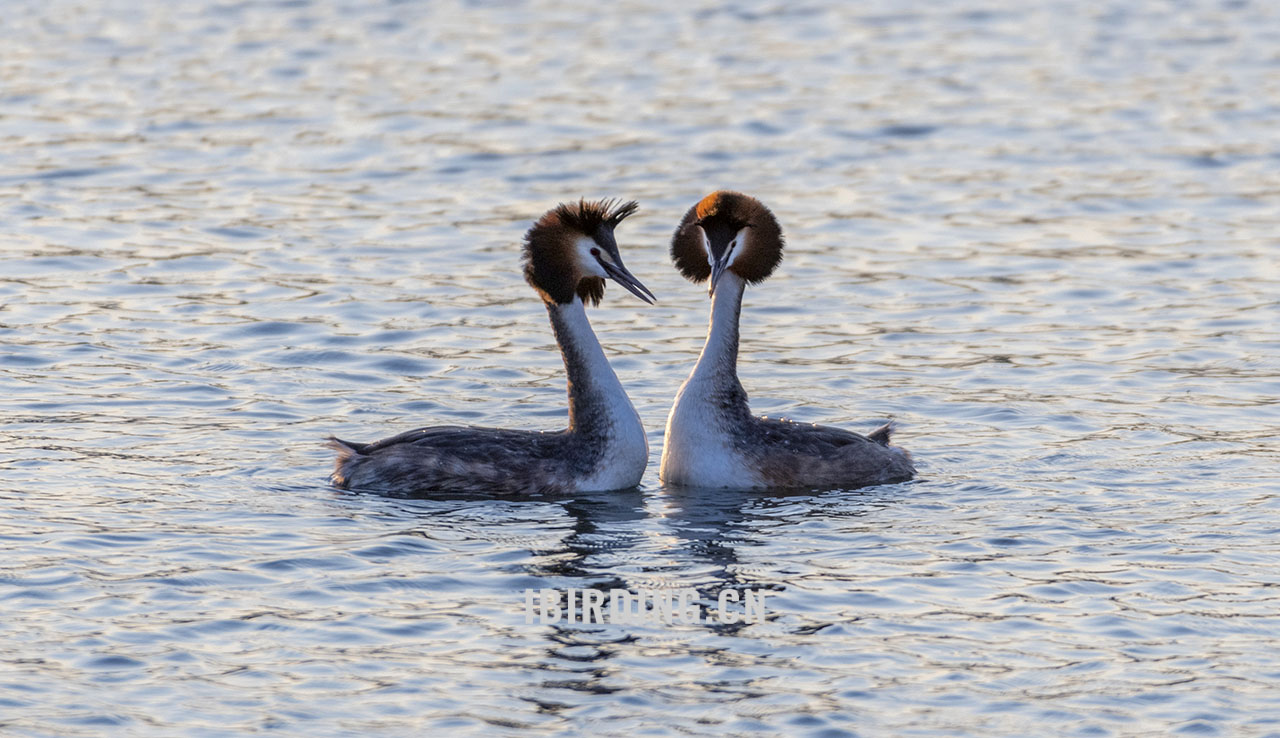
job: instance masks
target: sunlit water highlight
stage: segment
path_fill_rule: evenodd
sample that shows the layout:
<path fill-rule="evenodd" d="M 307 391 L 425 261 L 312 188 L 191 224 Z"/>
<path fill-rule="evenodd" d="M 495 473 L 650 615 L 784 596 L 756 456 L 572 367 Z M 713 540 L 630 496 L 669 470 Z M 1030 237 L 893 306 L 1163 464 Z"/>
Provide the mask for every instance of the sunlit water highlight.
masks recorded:
<path fill-rule="evenodd" d="M 8 2 L 0 13 L 0 418 L 0 731 L 7 735 L 455 734 L 858 735 L 1280 736 L 1280 453 L 1280 258 L 1280 7 L 1260 2 L 957 3 L 568 5 L 545 3 L 134 3 Z M 325 434 L 367 441 L 428 422 L 556 428 L 564 421 L 563 376 L 542 308 L 517 273 L 517 241 L 530 220 L 555 202 L 581 196 L 635 197 L 644 209 L 618 231 L 628 265 L 661 299 L 648 308 L 615 287 L 591 317 L 650 432 L 653 462 L 641 490 L 563 500 L 400 500 L 328 489 Z M 790 246 L 778 275 L 747 293 L 741 372 L 757 412 L 866 430 L 891 417 L 923 472 L 917 483 L 772 496 L 665 490 L 655 480 L 663 420 L 703 338 L 708 300 L 668 265 L 665 242 L 686 207 L 719 186 L 758 194 L 783 220 Z M 770 620 L 747 626 L 528 626 L 524 589 L 770 589 Z"/>

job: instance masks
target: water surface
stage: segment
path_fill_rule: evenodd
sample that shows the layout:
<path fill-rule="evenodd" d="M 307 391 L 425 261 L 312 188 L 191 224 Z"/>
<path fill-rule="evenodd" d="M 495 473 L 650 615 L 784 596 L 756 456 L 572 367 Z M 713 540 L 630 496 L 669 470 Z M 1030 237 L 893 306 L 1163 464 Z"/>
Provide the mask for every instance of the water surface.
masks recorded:
<path fill-rule="evenodd" d="M 1280 514 L 1280 259 L 1280 9 L 1264 2 L 922 3 L 558 3 L 106 2 L 18 0 L 0 10 L 0 469 L 0 731 L 8 735 L 577 735 L 1016 736 L 1280 736 Z M 591 318 L 649 430 L 653 463 L 640 490 L 566 500 L 393 499 L 329 489 L 326 434 L 367 441 L 430 422 L 555 429 L 565 421 L 563 374 L 540 303 L 518 274 L 518 238 L 553 203 L 584 196 L 637 198 L 643 209 L 618 230 L 627 264 L 661 299 L 648 308 L 615 286 Z M 707 297 L 670 268 L 665 245 L 685 208 L 722 186 L 755 193 L 776 211 L 790 239 L 779 273 L 747 294 L 740 371 L 757 412 L 866 430 L 891 417 L 922 471 L 913 484 L 780 495 L 666 490 L 655 478 L 666 412 L 704 337 Z M 769 620 L 738 626 L 525 624 L 525 588 L 769 589 Z"/>

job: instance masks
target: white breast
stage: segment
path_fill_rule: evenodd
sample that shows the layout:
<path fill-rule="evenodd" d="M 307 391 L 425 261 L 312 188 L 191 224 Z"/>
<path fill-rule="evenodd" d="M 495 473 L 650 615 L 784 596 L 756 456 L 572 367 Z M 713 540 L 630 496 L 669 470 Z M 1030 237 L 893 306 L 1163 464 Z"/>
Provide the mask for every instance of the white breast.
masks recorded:
<path fill-rule="evenodd" d="M 613 421 L 604 458 L 595 473 L 579 482 L 579 491 L 604 491 L 633 488 L 639 484 L 648 462 L 649 452 L 647 437 L 637 411 L 625 394 L 620 393 L 609 398 L 610 409 L 609 416 Z"/>
<path fill-rule="evenodd" d="M 660 472 L 660 481 L 670 485 L 716 488 L 757 488 L 765 485 L 743 456 L 734 449 L 729 430 L 720 425 L 722 419 L 705 399 L 705 394 L 694 376 L 680 388 L 668 419 Z"/>

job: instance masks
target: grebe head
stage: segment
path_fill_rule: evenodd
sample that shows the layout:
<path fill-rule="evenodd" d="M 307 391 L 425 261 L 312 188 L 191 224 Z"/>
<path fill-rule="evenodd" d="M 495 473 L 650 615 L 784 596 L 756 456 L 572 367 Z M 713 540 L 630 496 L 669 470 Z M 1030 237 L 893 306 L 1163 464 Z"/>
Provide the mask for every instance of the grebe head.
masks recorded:
<path fill-rule="evenodd" d="M 526 281 L 548 302 L 568 304 L 577 296 L 585 303 L 598 304 L 603 295 L 606 278 L 613 279 L 642 300 L 651 304 L 657 298 L 623 266 L 613 231 L 621 221 L 636 211 L 638 203 L 631 201 L 620 204 L 613 200 L 587 201 L 581 200 L 576 204 L 561 204 L 544 214 L 525 235 L 524 256 L 524 270 Z"/>
<path fill-rule="evenodd" d="M 722 190 L 709 194 L 688 211 L 673 235 L 671 251 L 675 265 L 686 278 L 696 283 L 709 279 L 709 294 L 714 294 L 714 290 L 724 271 L 730 270 L 750 284 L 761 282 L 769 276 L 781 261 L 784 241 L 780 226 L 771 211 L 755 198 L 738 192 Z"/>

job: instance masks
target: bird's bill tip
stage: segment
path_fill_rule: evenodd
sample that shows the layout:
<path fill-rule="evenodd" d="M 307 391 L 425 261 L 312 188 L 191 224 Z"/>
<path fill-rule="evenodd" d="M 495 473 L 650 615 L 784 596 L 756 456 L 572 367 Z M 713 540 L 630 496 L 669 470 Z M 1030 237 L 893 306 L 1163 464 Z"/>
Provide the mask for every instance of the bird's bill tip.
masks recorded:
<path fill-rule="evenodd" d="M 605 270 L 609 277 L 647 304 L 656 304 L 656 296 L 627 270 L 620 265 L 612 264 L 605 264 Z"/>

